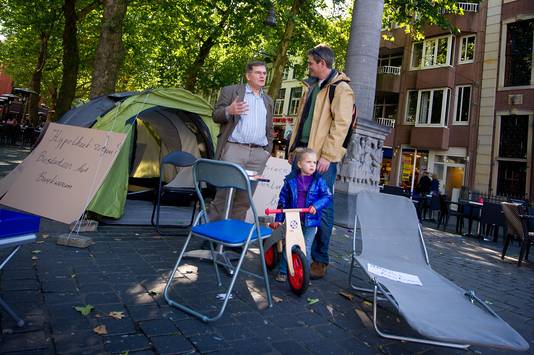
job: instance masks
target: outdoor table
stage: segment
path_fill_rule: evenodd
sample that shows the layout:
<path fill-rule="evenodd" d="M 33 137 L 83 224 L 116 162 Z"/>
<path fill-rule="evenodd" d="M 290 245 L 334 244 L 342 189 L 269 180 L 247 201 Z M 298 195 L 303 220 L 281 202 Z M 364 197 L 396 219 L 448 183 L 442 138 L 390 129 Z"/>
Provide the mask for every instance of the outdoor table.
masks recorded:
<path fill-rule="evenodd" d="M 479 237 L 480 221 L 478 224 L 477 231 L 477 235 L 474 235 L 471 233 L 472 229 L 473 220 L 476 215 L 480 216 L 481 209 L 483 205 L 483 203 L 474 201 L 467 201 L 463 200 L 458 202 L 460 204 L 464 206 L 464 210 L 465 212 L 465 207 L 469 207 L 468 220 L 468 233 L 464 234 L 464 236 L 469 237 Z"/>

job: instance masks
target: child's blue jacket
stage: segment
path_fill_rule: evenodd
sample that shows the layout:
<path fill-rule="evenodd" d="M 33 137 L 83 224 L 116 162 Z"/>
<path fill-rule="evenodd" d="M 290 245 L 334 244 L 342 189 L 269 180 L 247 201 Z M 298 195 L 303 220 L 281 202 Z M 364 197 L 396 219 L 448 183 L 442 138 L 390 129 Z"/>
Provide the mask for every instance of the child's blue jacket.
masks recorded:
<path fill-rule="evenodd" d="M 306 207 L 313 206 L 318 212 L 314 215 L 308 213 L 304 214 L 304 222 L 303 226 L 308 227 L 318 227 L 321 222 L 321 210 L 329 205 L 332 201 L 332 194 L 325 181 L 320 174 L 316 172 L 313 176 L 314 177 L 309 187 L 306 198 Z M 295 170 L 286 176 L 284 180 L 284 184 L 280 193 L 278 204 L 278 208 L 297 208 L 297 201 L 298 197 L 297 186 L 297 171 Z M 276 214 L 276 222 L 284 222 L 285 214 Z"/>

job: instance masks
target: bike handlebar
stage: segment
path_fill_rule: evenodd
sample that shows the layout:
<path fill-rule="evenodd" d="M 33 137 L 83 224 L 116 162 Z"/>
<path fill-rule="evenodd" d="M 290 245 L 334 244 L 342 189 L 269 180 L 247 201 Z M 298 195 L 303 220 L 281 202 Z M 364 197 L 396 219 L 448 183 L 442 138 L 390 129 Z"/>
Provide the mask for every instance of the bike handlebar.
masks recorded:
<path fill-rule="evenodd" d="M 308 213 L 310 212 L 310 208 L 300 208 L 282 209 L 271 209 L 267 208 L 265 209 L 265 213 L 266 215 L 275 214 L 284 213 L 287 211 L 292 211 L 297 212 Z"/>

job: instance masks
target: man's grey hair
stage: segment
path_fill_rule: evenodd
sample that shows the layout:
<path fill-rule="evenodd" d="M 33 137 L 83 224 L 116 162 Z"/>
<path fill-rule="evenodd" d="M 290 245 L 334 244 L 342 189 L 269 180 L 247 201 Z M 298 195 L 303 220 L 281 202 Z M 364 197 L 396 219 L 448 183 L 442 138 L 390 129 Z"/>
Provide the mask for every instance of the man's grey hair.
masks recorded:
<path fill-rule="evenodd" d="M 264 61 L 260 61 L 254 60 L 256 61 L 249 61 L 246 65 L 246 71 L 247 73 L 252 72 L 254 67 L 260 66 L 267 67 L 266 63 Z"/>
<path fill-rule="evenodd" d="M 331 48 L 323 44 L 320 44 L 315 47 L 307 51 L 307 55 L 313 57 L 314 60 L 318 63 L 322 60 L 324 60 L 327 67 L 331 69 L 332 68 L 335 61 L 334 53 Z"/>

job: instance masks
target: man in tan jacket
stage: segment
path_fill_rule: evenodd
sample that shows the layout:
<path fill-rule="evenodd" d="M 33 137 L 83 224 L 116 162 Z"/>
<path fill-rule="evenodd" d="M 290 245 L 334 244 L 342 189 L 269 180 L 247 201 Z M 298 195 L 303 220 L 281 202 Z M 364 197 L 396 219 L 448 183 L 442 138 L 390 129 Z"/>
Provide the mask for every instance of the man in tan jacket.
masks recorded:
<path fill-rule="evenodd" d="M 308 58 L 308 66 L 310 78 L 304 82 L 305 86 L 303 94 L 299 104 L 299 110 L 289 144 L 290 160 L 295 149 L 299 147 L 305 147 L 313 149 L 317 154 L 317 171 L 322 174 L 332 193 L 337 172 L 337 165 L 342 159 L 346 151 L 343 144 L 352 120 L 353 106 L 355 101 L 353 92 L 348 83 L 350 79 L 344 74 L 333 69 L 334 55 L 332 49 L 324 45 L 319 45 L 307 52 Z M 322 219 L 312 246 L 312 253 L 311 278 L 316 279 L 324 277 L 329 261 L 328 253 L 330 238 L 332 233 L 334 216 L 333 204 L 323 210 Z M 331 101 L 329 96 L 330 86 L 334 86 L 334 95 Z"/>

